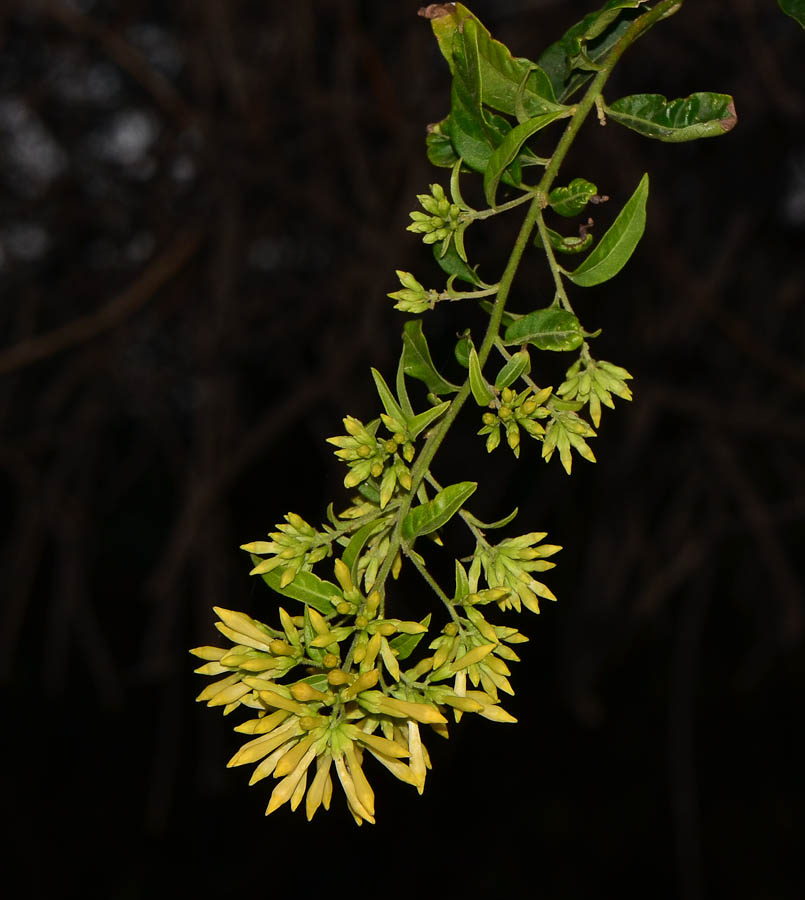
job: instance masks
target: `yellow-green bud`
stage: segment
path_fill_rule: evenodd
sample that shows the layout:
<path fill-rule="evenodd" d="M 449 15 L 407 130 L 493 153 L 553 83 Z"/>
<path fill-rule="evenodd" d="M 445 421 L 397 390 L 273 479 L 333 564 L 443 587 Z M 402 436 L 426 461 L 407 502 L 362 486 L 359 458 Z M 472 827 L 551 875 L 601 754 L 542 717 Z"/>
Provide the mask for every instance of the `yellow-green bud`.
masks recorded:
<path fill-rule="evenodd" d="M 327 653 L 322 660 L 324 667 L 331 669 L 335 668 L 339 663 L 339 657 L 332 653 Z"/>
<path fill-rule="evenodd" d="M 484 425 L 490 426 L 494 424 L 497 418 L 494 413 L 487 412 L 483 414 L 482 419 Z"/>
<path fill-rule="evenodd" d="M 370 470 L 371 475 L 376 478 L 382 474 L 383 470 L 383 465 L 380 461 L 376 461 L 372 466 Z"/>
<path fill-rule="evenodd" d="M 349 677 L 346 673 L 339 669 L 333 669 L 327 673 L 327 680 L 330 685 L 336 686 L 345 684 L 349 682 Z"/>
<path fill-rule="evenodd" d="M 373 450 L 366 444 L 361 444 L 357 449 L 357 454 L 362 458 L 366 458 L 370 456 Z"/>
<path fill-rule="evenodd" d="M 443 631 L 445 635 L 451 636 L 455 636 L 458 632 L 458 626 L 454 622 L 450 622 L 444 627 Z"/>
<path fill-rule="evenodd" d="M 336 610 L 339 614 L 343 615 L 347 615 L 353 611 L 353 605 L 345 600 L 341 600 L 336 606 Z"/>
<path fill-rule="evenodd" d="M 355 624 L 357 628 L 362 629 L 366 628 L 368 624 L 368 619 L 363 615 L 358 615 L 355 620 Z"/>
<path fill-rule="evenodd" d="M 504 421 L 508 419 L 512 416 L 512 410 L 508 407 L 504 406 L 500 408 L 498 414 L 499 418 Z"/>
<path fill-rule="evenodd" d="M 509 404 L 513 401 L 516 396 L 514 391 L 507 387 L 503 389 L 501 396 L 504 403 Z"/>

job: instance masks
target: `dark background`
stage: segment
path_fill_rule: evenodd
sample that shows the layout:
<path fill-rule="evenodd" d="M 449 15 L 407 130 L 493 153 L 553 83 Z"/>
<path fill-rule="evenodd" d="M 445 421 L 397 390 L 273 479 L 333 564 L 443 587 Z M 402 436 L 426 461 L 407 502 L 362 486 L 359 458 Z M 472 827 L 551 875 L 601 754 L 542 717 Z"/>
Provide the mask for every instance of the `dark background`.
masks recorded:
<path fill-rule="evenodd" d="M 201 685 L 186 648 L 214 641 L 212 605 L 236 608 L 273 622 L 275 600 L 254 578 L 238 545 L 262 537 L 290 508 L 318 524 L 330 499 L 344 506 L 343 471 L 324 442 L 347 413 L 371 419 L 377 404 L 367 368 L 393 374 L 403 317 L 385 297 L 398 267 L 439 285 L 439 272 L 417 238 L 404 231 L 416 194 L 445 173 L 430 168 L 423 153 L 424 126 L 447 113 L 448 74 L 416 2 L 347 0 L 6 1 L 0 5 L 0 528 L 2 540 L 3 817 L 13 833 L 7 870 L 24 873 L 22 897 L 475 896 L 718 898 L 804 897 L 802 548 L 805 529 L 803 245 L 805 234 L 805 33 L 770 2 L 693 0 L 625 55 L 606 93 L 721 91 L 734 94 L 740 122 L 724 139 L 675 146 L 648 141 L 616 126 L 586 125 L 561 177 L 586 176 L 614 201 L 596 211 L 599 234 L 646 170 L 652 183 L 647 232 L 630 266 L 610 284 L 576 298 L 587 328 L 604 327 L 595 352 L 634 373 L 635 402 L 604 414 L 595 467 L 578 460 L 572 479 L 527 445 L 518 465 L 504 449 L 487 462 L 469 410 L 437 458 L 434 473 L 448 481 L 484 473 L 473 509 L 492 518 L 520 505 L 519 531 L 542 529 L 565 548 L 548 580 L 561 601 L 519 621 L 531 639 L 514 674 L 516 727 L 465 720 L 447 743 L 430 741 L 435 764 L 423 797 L 376 770 L 378 825 L 355 829 L 339 798 L 310 825 L 286 808 L 264 820 L 268 790 L 223 766 L 240 740 L 220 714 L 192 702 Z M 533 57 L 590 8 L 577 0 L 477 0 L 472 9 L 514 52 Z M 470 230 L 467 244 L 490 281 L 500 270 L 516 224 Z M 453 305 L 427 317 L 434 355 L 455 378 L 450 347 L 471 313 Z M 511 300 L 521 312 L 550 301 L 546 272 L 526 264 Z M 415 614 L 432 602 L 419 588 L 404 600 Z M 555 360 L 545 360 L 544 384 L 561 373 Z"/>

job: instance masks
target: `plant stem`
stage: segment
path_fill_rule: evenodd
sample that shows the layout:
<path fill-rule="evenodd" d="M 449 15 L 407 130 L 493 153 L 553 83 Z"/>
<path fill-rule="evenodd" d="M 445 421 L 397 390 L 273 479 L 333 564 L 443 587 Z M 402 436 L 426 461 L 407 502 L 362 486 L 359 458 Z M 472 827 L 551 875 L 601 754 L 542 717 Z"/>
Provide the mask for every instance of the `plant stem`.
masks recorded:
<path fill-rule="evenodd" d="M 554 305 L 557 305 L 557 299 L 565 309 L 572 313 L 573 311 L 565 290 L 561 272 L 556 260 L 550 241 L 548 230 L 540 209 L 537 219 L 537 226 L 549 267 L 553 277 L 556 289 L 556 294 L 554 300 Z"/>
<path fill-rule="evenodd" d="M 614 67 L 625 50 L 656 23 L 681 8 L 683 0 L 662 0 L 655 7 L 636 19 L 614 46 L 577 106 L 536 189 L 528 193 L 532 200 L 501 278 L 497 295 L 484 338 L 478 353 L 480 365 L 484 365 L 499 335 L 503 315 L 514 278 L 535 226 L 541 217 L 541 204 L 558 174 L 560 168 L 582 125 L 593 108 Z M 374 587 L 381 592 L 383 607 L 386 603 L 383 589 L 398 551 L 402 544 L 402 523 L 409 512 L 417 491 L 429 470 L 432 460 L 470 394 L 470 386 L 468 378 L 457 393 L 445 415 L 430 432 L 411 471 L 412 485 L 407 497 L 402 500 L 386 557 L 379 571 Z M 544 241 L 546 248 L 550 248 L 549 242 Z"/>

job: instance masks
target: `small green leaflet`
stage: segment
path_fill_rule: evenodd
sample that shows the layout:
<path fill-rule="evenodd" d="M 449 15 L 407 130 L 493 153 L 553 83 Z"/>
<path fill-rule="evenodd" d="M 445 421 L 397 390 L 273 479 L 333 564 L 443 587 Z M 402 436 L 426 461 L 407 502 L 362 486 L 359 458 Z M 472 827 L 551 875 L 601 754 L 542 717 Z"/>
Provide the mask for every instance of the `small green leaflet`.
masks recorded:
<path fill-rule="evenodd" d="M 477 404 L 482 407 L 488 406 L 492 401 L 494 397 L 493 393 L 488 384 L 483 376 L 478 356 L 475 348 L 473 345 L 470 350 L 469 361 L 469 378 L 471 390 L 474 398 Z"/>
<path fill-rule="evenodd" d="M 439 374 L 433 363 L 427 342 L 422 330 L 422 321 L 417 319 L 405 323 L 403 333 L 403 350 L 402 359 L 405 374 L 423 381 L 434 394 L 441 394 L 457 392 L 459 387 L 448 382 Z"/>
<path fill-rule="evenodd" d="M 376 369 L 372 368 L 371 372 L 380 398 L 386 413 L 390 417 L 404 424 L 407 424 L 407 417 L 395 399 L 391 391 L 382 376 Z"/>
<path fill-rule="evenodd" d="M 555 188 L 549 194 L 549 204 L 556 213 L 564 217 L 573 217 L 579 214 L 589 202 L 591 197 L 597 195 L 597 186 L 582 178 L 575 178 L 568 186 Z"/>
<path fill-rule="evenodd" d="M 528 374 L 530 370 L 530 357 L 527 349 L 522 349 L 513 355 L 503 366 L 495 380 L 495 387 L 500 390 L 508 387 L 524 374 Z"/>
<path fill-rule="evenodd" d="M 707 92 L 699 92 L 684 98 L 668 101 L 664 96 L 657 94 L 641 94 L 628 96 L 618 100 L 605 110 L 607 115 L 616 122 L 642 135 L 666 142 L 681 142 L 722 135 L 731 130 L 737 121 L 733 99 L 730 95 Z"/>
<path fill-rule="evenodd" d="M 567 111 L 559 110 L 532 118 L 513 128 L 504 138 L 491 155 L 484 173 L 484 191 L 487 202 L 492 208 L 496 206 L 495 198 L 500 181 L 505 171 L 517 157 L 526 140 L 555 120 L 567 116 Z"/>
<path fill-rule="evenodd" d="M 389 645 L 394 652 L 398 660 L 403 660 L 409 657 L 424 636 L 426 632 L 421 632 L 416 634 L 411 634 L 401 633 L 389 641 Z M 430 625 L 431 615 L 429 612 L 420 624 L 426 628 Z"/>
<path fill-rule="evenodd" d="M 546 228 L 551 246 L 555 251 L 566 254 L 575 254 L 583 252 L 590 248 L 594 238 L 592 232 L 586 232 L 583 237 L 567 237 L 562 235 L 550 228 Z M 542 244 L 540 235 L 538 233 L 534 239 L 534 245 L 541 248 Z"/>
<path fill-rule="evenodd" d="M 805 0 L 778 0 L 781 10 L 794 19 L 805 29 Z"/>
<path fill-rule="evenodd" d="M 505 334 L 505 343 L 510 344 L 532 343 L 541 350 L 562 351 L 577 349 L 583 343 L 584 335 L 578 317 L 567 311 L 552 307 L 535 311 L 519 319 L 507 328 Z"/>
<path fill-rule="evenodd" d="M 645 229 L 646 207 L 649 184 L 648 175 L 644 174 L 638 186 L 615 220 L 594 249 L 573 272 L 566 272 L 567 277 L 576 284 L 583 287 L 598 285 L 612 278 L 622 269 L 633 253 Z"/>
<path fill-rule="evenodd" d="M 281 567 L 277 568 L 261 575 L 266 584 L 273 590 L 282 595 L 307 604 L 324 615 L 330 615 L 335 611 L 331 601 L 334 597 L 338 600 L 343 599 L 343 594 L 339 587 L 332 583 L 322 580 L 311 572 L 299 571 L 292 582 L 280 589 Z M 255 565 L 261 561 L 259 557 L 252 555 L 252 560 Z"/>
<path fill-rule="evenodd" d="M 415 438 L 426 429 L 434 422 L 443 415 L 450 405 L 450 401 L 443 401 L 443 402 L 421 413 L 414 416 L 408 423 L 408 428 L 411 438 Z"/>
<path fill-rule="evenodd" d="M 442 122 L 432 126 L 426 138 L 426 150 L 429 161 L 436 166 L 450 168 L 457 162 L 459 158 L 454 149 L 450 136 L 442 131 L 442 127 L 446 122 Z"/>
<path fill-rule="evenodd" d="M 471 338 L 468 333 L 460 337 L 454 348 L 454 354 L 458 363 L 465 368 L 469 368 L 469 356 L 471 347 L 473 346 Z"/>
<path fill-rule="evenodd" d="M 417 537 L 434 532 L 445 525 L 461 508 L 468 498 L 473 494 L 477 487 L 477 482 L 459 482 L 443 489 L 432 499 L 411 510 L 402 522 L 402 537 L 408 543 L 413 542 Z"/>
<path fill-rule="evenodd" d="M 484 287 L 484 282 L 468 264 L 458 254 L 453 242 L 450 243 L 446 252 L 441 255 L 441 241 L 433 245 L 434 258 L 439 265 L 447 274 L 458 278 L 477 287 Z"/>
<path fill-rule="evenodd" d="M 380 522 L 371 522 L 363 526 L 352 535 L 342 555 L 342 561 L 350 570 L 353 583 L 358 583 L 358 572 L 357 565 L 361 554 L 370 537 L 377 531 L 386 526 L 382 519 Z"/>

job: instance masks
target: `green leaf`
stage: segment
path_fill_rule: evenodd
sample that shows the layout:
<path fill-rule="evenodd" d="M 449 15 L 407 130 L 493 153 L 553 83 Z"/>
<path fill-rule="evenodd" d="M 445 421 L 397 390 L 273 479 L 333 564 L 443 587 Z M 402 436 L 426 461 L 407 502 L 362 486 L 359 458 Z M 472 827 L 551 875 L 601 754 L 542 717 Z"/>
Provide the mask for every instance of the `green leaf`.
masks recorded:
<path fill-rule="evenodd" d="M 366 544 L 371 536 L 385 524 L 382 522 L 373 521 L 363 526 L 352 535 L 342 555 L 342 560 L 349 569 L 352 577 L 353 583 L 357 584 L 359 580 L 357 567 L 360 556 Z"/>
<path fill-rule="evenodd" d="M 615 121 L 642 135 L 666 142 L 680 142 L 719 136 L 731 130 L 737 121 L 733 100 L 730 95 L 705 92 L 699 92 L 685 98 L 668 101 L 664 96 L 657 94 L 641 94 L 628 96 L 618 100 L 606 109 L 607 115 Z"/>
<path fill-rule="evenodd" d="M 343 599 L 343 593 L 337 585 L 319 578 L 311 572 L 299 571 L 291 583 L 280 589 L 281 567 L 261 575 L 266 584 L 273 590 L 282 595 L 309 605 L 324 615 L 330 615 L 335 611 L 331 600 L 336 597 L 336 601 Z M 260 557 L 251 554 L 254 565 L 260 562 Z"/>
<path fill-rule="evenodd" d="M 569 29 L 561 39 L 550 46 L 539 57 L 538 62 L 550 80 L 556 100 L 563 103 L 581 86 L 593 76 L 593 67 L 601 64 L 632 23 L 641 13 L 637 8 L 642 0 L 631 0 L 620 2 L 608 3 L 599 10 L 590 14 Z"/>
<path fill-rule="evenodd" d="M 484 191 L 487 202 L 491 207 L 496 207 L 495 198 L 499 183 L 505 171 L 516 159 L 526 140 L 555 120 L 567 115 L 566 110 L 558 110 L 531 118 L 509 131 L 491 155 L 484 173 Z"/>
<path fill-rule="evenodd" d="M 531 363 L 529 354 L 527 350 L 523 349 L 512 355 L 499 372 L 495 380 L 495 387 L 500 390 L 504 389 L 512 384 L 524 374 L 529 374 Z"/>
<path fill-rule="evenodd" d="M 805 0 L 778 0 L 781 10 L 794 19 L 805 29 Z"/>
<path fill-rule="evenodd" d="M 493 39 L 487 30 L 473 14 L 461 3 L 456 3 L 454 7 L 444 4 L 445 14 L 432 19 L 432 26 L 442 52 L 455 76 L 454 53 L 456 46 L 470 40 L 475 45 L 482 90 L 482 102 L 491 108 L 509 115 L 516 116 L 519 108 L 530 118 L 556 109 L 555 97 L 548 77 L 536 64 L 527 59 L 514 57 L 505 45 Z"/>
<path fill-rule="evenodd" d="M 445 401 L 413 417 L 408 423 L 408 429 L 412 438 L 415 438 L 426 429 L 435 421 L 443 415 L 450 405 L 450 401 Z"/>
<path fill-rule="evenodd" d="M 441 242 L 433 245 L 434 257 L 439 265 L 449 276 L 453 276 L 477 287 L 483 287 L 484 283 L 476 273 L 459 255 L 452 241 L 446 252 L 441 256 Z"/>
<path fill-rule="evenodd" d="M 445 380 L 437 371 L 432 360 L 427 342 L 422 330 L 422 321 L 417 319 L 405 323 L 403 333 L 403 352 L 402 357 L 405 374 L 423 381 L 431 392 L 438 394 L 457 392 L 460 388 Z"/>
<path fill-rule="evenodd" d="M 594 238 L 591 232 L 586 232 L 583 237 L 565 236 L 562 235 L 552 229 L 546 228 L 551 246 L 555 251 L 566 254 L 574 254 L 582 252 L 588 249 L 593 242 Z M 542 247 L 541 236 L 537 234 L 534 240 L 535 246 Z"/>
<path fill-rule="evenodd" d="M 457 342 L 454 349 L 454 355 L 459 364 L 465 368 L 469 368 L 469 361 L 470 351 L 473 345 L 470 335 L 465 333 Z"/>
<path fill-rule="evenodd" d="M 482 373 L 478 356 L 475 348 L 473 345 L 470 350 L 469 361 L 469 378 L 471 390 L 474 398 L 477 404 L 482 407 L 486 407 L 492 402 L 494 395 Z"/>
<path fill-rule="evenodd" d="M 461 508 L 468 498 L 473 494 L 477 487 L 477 482 L 459 482 L 443 489 L 431 500 L 411 510 L 402 522 L 402 537 L 408 543 L 413 542 L 417 537 L 434 532 L 445 525 Z"/>
<path fill-rule="evenodd" d="M 597 245 L 579 266 L 572 272 L 567 274 L 568 278 L 579 286 L 588 287 L 602 283 L 612 278 L 622 269 L 633 253 L 645 229 L 646 207 L 649 186 L 648 175 L 644 174 L 637 188 L 608 230 Z"/>
<path fill-rule="evenodd" d="M 380 398 L 387 415 L 402 423 L 406 423 L 407 418 L 382 376 L 376 369 L 372 368 L 371 372 Z"/>
<path fill-rule="evenodd" d="M 592 197 L 597 195 L 597 186 L 582 178 L 575 178 L 568 186 L 555 188 L 550 193 L 548 203 L 555 212 L 564 217 L 573 217 L 579 214 L 586 206 Z"/>
<path fill-rule="evenodd" d="M 450 168 L 458 161 L 459 157 L 454 150 L 452 141 L 449 135 L 442 130 L 443 122 L 431 126 L 426 137 L 426 150 L 429 161 L 436 166 Z"/>
<path fill-rule="evenodd" d="M 400 405 L 407 417 L 414 417 L 413 409 L 407 392 L 407 388 L 405 382 L 405 373 L 403 355 L 401 354 L 398 364 L 395 384 Z"/>
<path fill-rule="evenodd" d="M 409 634 L 403 633 L 399 634 L 389 642 L 389 647 L 394 651 L 398 661 L 407 659 L 413 652 L 426 633 L 425 631 L 417 634 Z M 424 619 L 419 623 L 426 628 L 429 626 L 432 614 L 428 613 Z"/>
<path fill-rule="evenodd" d="M 562 309 L 551 307 L 535 311 L 522 317 L 506 329 L 505 340 L 506 344 L 525 343 L 532 343 L 541 350 L 562 351 L 577 349 L 583 343 L 584 337 L 580 323 L 576 316 Z"/>
<path fill-rule="evenodd" d="M 477 527 L 481 529 L 488 530 L 498 529 L 507 526 L 517 515 L 520 509 L 516 507 L 510 514 L 503 518 L 490 523 L 484 523 L 472 514 L 467 511 L 465 513 L 469 520 Z"/>
<path fill-rule="evenodd" d="M 456 603 L 462 601 L 470 591 L 469 583 L 466 571 L 459 560 L 455 560 L 455 590 L 453 600 Z"/>

